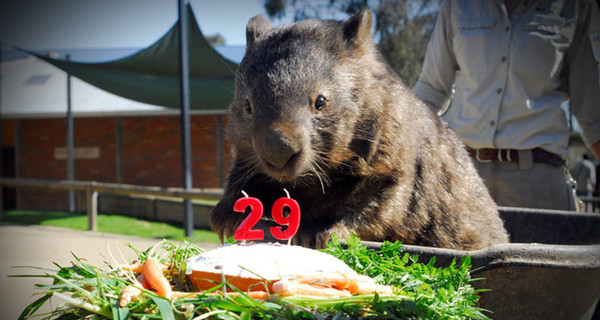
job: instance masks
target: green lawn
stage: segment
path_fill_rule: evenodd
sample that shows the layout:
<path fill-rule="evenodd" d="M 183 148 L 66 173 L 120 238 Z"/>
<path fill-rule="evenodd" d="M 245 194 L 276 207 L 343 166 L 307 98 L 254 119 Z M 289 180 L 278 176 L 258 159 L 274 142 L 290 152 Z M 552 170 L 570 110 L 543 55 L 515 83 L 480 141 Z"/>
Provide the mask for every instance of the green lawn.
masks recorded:
<path fill-rule="evenodd" d="M 106 215 L 102 214 L 98 216 L 98 231 L 102 232 L 151 238 L 162 239 L 168 239 L 180 241 L 220 243 L 217 234 L 209 230 L 195 229 L 192 238 L 185 237 L 185 233 L 182 227 L 177 226 L 165 223 L 148 221 L 117 215 Z M 4 212 L 3 221 L 22 224 L 54 226 L 74 229 L 79 230 L 87 230 L 88 226 L 88 222 L 87 215 L 80 213 L 75 213 L 55 211 L 28 211 L 15 210 Z"/>

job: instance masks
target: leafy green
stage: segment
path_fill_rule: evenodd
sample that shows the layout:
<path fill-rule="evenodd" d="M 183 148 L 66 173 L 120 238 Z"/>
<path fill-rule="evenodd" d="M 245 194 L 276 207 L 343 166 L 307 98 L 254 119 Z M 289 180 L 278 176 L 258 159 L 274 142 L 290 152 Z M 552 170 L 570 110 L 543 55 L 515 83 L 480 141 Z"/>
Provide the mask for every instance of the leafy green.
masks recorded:
<path fill-rule="evenodd" d="M 473 281 L 470 276 L 471 260 L 468 256 L 464 258 L 459 262 L 455 260 L 446 268 L 434 267 L 435 257 L 426 264 L 417 262 L 418 256 L 402 252 L 402 245 L 398 242 L 383 242 L 379 251 L 372 250 L 363 245 L 358 237 L 351 235 L 345 239 L 346 246 L 342 245 L 339 238 L 335 235 L 324 251 L 335 256 L 346 263 L 357 272 L 374 278 L 376 282 L 395 286 L 400 291 L 396 292 L 408 298 L 401 303 L 401 310 L 409 317 L 414 317 L 432 319 L 487 319 L 481 309 L 474 306 L 479 299 L 478 292 L 469 283 Z"/>
<path fill-rule="evenodd" d="M 324 251 L 341 259 L 358 272 L 373 277 L 378 283 L 394 285 L 396 289 L 394 296 L 358 295 L 345 298 L 330 298 L 299 296 L 279 297 L 273 294 L 267 301 L 255 300 L 235 288 L 230 289 L 239 292 L 237 296 L 218 294 L 220 284 L 213 290 L 169 301 L 147 289 L 124 308 L 119 306 L 119 297 L 124 288 L 132 282 L 133 275 L 108 265 L 107 271 L 89 264 L 75 256 L 71 266 L 58 266 L 58 271 L 31 267 L 46 272 L 41 275 L 24 275 L 23 277 L 36 276 L 53 279 L 51 284 L 37 286 L 43 296 L 26 307 L 19 319 L 103 319 L 226 319 L 244 320 L 259 319 L 464 319 L 487 319 L 480 309 L 475 307 L 478 298 L 474 289 L 470 285 L 470 259 L 465 259 L 446 268 L 435 268 L 432 261 L 425 264 L 417 263 L 417 257 L 403 253 L 400 243 L 383 243 L 379 252 L 366 248 L 356 236 L 347 237 L 345 247 L 336 236 Z M 189 272 L 184 260 L 203 252 L 200 247 L 186 242 L 177 245 L 164 240 L 143 251 L 130 246 L 142 263 L 150 257 L 170 265 L 166 274 L 175 290 L 192 291 L 185 275 Z M 52 302 L 53 309 L 49 314 L 35 314 L 40 306 Z"/>

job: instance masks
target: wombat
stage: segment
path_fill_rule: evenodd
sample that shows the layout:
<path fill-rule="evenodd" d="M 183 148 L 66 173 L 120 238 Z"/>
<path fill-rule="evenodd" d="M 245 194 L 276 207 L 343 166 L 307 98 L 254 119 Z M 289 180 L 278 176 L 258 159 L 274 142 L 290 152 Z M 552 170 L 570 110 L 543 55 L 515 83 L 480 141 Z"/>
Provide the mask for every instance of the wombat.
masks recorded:
<path fill-rule="evenodd" d="M 247 45 L 245 55 L 237 70 L 234 98 L 229 110 L 227 133 L 234 157 L 222 198 L 211 213 L 211 227 L 222 239 L 230 237 L 247 214 L 232 211 L 234 202 L 246 193 L 261 200 L 268 218 L 273 201 L 285 196 L 284 187 L 301 207 L 301 223 L 292 243 L 310 247 L 323 247 L 334 232 L 342 238 L 351 233 L 370 241 L 398 240 L 407 244 L 471 250 L 509 241 L 493 200 L 476 172 L 463 144 L 451 129 L 406 87 L 377 51 L 371 37 L 372 13 L 365 9 L 344 21 L 324 20 L 306 20 L 275 28 L 262 16 L 252 17 L 246 28 Z"/>

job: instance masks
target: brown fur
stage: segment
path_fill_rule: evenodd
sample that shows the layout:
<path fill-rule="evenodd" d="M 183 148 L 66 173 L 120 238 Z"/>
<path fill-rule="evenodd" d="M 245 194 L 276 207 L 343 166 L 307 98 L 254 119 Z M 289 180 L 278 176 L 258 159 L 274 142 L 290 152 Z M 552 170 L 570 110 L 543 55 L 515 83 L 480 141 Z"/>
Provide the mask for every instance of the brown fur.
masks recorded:
<path fill-rule="evenodd" d="M 268 217 L 273 202 L 284 195 L 283 187 L 299 202 L 303 218 L 294 243 L 320 248 L 334 232 L 343 237 L 353 232 L 362 239 L 371 241 L 396 240 L 409 244 L 471 250 L 509 241 L 508 237 L 496 210 L 496 206 L 474 168 L 460 140 L 451 129 L 410 92 L 384 61 L 376 49 L 370 36 L 371 11 L 363 11 L 344 21 L 308 20 L 273 29 L 264 18 L 257 16 L 248 23 L 246 54 L 237 72 L 236 88 L 228 123 L 228 136 L 234 151 L 234 161 L 222 199 L 211 214 L 211 227 L 222 237 L 230 237 L 245 215 L 232 211 L 233 203 L 242 196 L 242 190 L 262 201 Z"/>

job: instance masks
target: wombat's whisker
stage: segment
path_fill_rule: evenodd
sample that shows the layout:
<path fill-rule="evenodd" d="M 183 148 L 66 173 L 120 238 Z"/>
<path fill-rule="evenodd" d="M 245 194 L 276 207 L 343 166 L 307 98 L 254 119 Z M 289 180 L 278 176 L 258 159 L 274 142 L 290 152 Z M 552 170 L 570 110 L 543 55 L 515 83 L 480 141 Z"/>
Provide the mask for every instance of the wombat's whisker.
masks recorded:
<path fill-rule="evenodd" d="M 238 179 L 234 181 L 229 181 L 232 183 L 232 187 L 235 186 L 243 186 L 249 178 L 255 175 L 260 172 L 259 164 L 251 158 L 248 158 L 248 159 L 240 161 L 239 164 L 240 164 L 241 172 L 243 172 L 243 175 Z"/>
<path fill-rule="evenodd" d="M 235 91 L 229 88 L 224 87 L 222 88 L 230 92 L 235 93 Z"/>
<path fill-rule="evenodd" d="M 246 84 L 244 80 L 244 78 L 237 74 L 235 76 L 236 81 L 237 81 L 243 86 L 247 85 Z"/>
<path fill-rule="evenodd" d="M 314 172 L 318 179 L 320 183 L 323 194 L 325 194 L 325 186 L 323 181 L 320 175 L 319 174 L 318 169 L 315 169 Z"/>
<path fill-rule="evenodd" d="M 230 72 L 235 74 L 235 69 L 233 69 L 229 63 L 226 62 L 229 62 L 223 59 L 219 59 L 218 61 L 230 71 Z"/>

